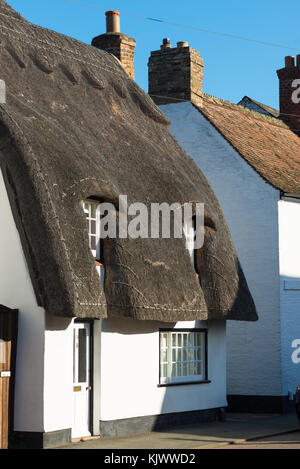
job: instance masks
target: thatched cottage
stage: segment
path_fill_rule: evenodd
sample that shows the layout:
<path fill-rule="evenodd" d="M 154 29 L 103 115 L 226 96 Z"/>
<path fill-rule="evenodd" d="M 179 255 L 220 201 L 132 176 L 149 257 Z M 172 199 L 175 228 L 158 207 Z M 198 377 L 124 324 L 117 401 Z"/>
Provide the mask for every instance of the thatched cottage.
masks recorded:
<path fill-rule="evenodd" d="M 286 57 L 285 67 L 278 70 L 280 97 L 280 112 L 245 96 L 238 105 L 203 94 L 203 60 L 198 51 L 184 43 L 178 43 L 177 47 L 172 47 L 166 39 L 160 50 L 152 52 L 149 62 L 149 92 L 171 122 L 170 130 L 181 146 L 194 160 L 204 173 L 217 196 L 226 218 L 236 250 L 256 305 L 260 320 L 256 323 L 229 323 L 227 331 L 228 343 L 228 401 L 232 410 L 243 411 L 281 412 L 293 407 L 293 398 L 300 376 L 300 141 L 300 57 Z M 178 62 L 183 66 L 179 71 Z M 176 68 L 176 74 L 171 72 Z"/>
<path fill-rule="evenodd" d="M 169 121 L 132 79 L 113 55 L 51 31 L 30 24 L 1 0 L 0 5 L 1 79 L 6 83 L 6 102 L 0 105 L 0 211 L 2 221 L 0 235 L 0 304 L 19 312 L 19 328 L 15 379 L 14 434 L 31 446 L 49 446 L 87 435 L 119 435 L 217 416 L 218 410 L 226 406 L 226 320 L 252 321 L 257 319 L 255 307 L 236 255 L 224 217 L 214 194 L 199 168 L 179 146 L 168 131 Z M 184 238 L 120 238 L 99 240 L 100 205 L 109 201 L 119 213 L 119 195 L 126 195 L 129 203 L 177 203 L 200 202 L 205 206 L 205 245 L 193 252 L 193 264 Z M 114 44 L 125 48 L 128 40 L 120 34 Z"/>

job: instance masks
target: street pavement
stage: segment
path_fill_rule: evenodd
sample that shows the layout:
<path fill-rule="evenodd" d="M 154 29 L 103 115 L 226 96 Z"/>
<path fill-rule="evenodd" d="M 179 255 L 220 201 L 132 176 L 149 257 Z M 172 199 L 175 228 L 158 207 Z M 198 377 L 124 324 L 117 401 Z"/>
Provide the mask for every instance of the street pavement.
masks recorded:
<path fill-rule="evenodd" d="M 150 433 L 128 437 L 102 438 L 101 437 L 83 441 L 77 441 L 59 449 L 208 449 L 223 448 L 229 445 L 230 449 L 239 443 L 242 444 L 250 440 L 256 442 L 251 445 L 260 445 L 256 440 L 262 438 L 285 434 L 288 440 L 274 440 L 275 444 L 287 444 L 296 448 L 300 427 L 295 413 L 282 415 L 232 414 L 227 414 L 225 422 L 218 422 L 204 423 L 197 425 L 172 428 L 164 431 Z"/>
<path fill-rule="evenodd" d="M 300 450 L 300 431 L 298 431 L 272 437 L 264 438 L 260 440 L 251 441 L 241 444 L 234 444 L 228 445 L 221 447 L 215 448 L 217 449 L 236 450 L 253 449 L 257 450 L 262 449 L 272 450 L 277 449 L 275 450 L 281 449 L 285 450 L 289 449 L 295 449 Z"/>

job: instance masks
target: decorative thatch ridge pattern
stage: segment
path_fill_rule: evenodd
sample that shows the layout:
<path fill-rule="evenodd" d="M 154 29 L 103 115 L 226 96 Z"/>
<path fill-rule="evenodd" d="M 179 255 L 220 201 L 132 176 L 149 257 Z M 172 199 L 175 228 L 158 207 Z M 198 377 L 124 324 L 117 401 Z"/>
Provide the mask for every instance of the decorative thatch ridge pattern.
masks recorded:
<path fill-rule="evenodd" d="M 0 160 L 39 304 L 52 314 L 71 317 L 92 318 L 120 316 L 148 320 L 172 321 L 202 319 L 228 319 L 251 320 L 257 319 L 254 305 L 236 256 L 224 218 L 217 201 L 202 173 L 178 145 L 167 130 L 168 121 L 152 101 L 127 75 L 116 59 L 109 54 L 65 36 L 30 24 L 18 16 L 4 1 L 0 0 L 1 77 L 7 83 L 7 104 L 0 106 Z M 106 280 L 104 294 L 89 247 L 85 221 L 80 202 L 90 196 L 117 204 L 120 193 L 128 195 L 128 203 L 143 202 L 149 207 L 152 202 L 183 203 L 193 201 L 202 202 L 217 229 L 208 228 L 206 244 L 199 256 L 201 287 L 196 276 L 183 239 L 119 239 L 105 243 Z"/>

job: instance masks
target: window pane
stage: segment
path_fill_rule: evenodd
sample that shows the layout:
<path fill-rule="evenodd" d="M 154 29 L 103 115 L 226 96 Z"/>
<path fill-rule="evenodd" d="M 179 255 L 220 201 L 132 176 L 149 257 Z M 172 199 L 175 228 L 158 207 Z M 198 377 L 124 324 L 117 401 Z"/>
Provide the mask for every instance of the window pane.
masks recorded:
<path fill-rule="evenodd" d="M 93 250 L 97 249 L 96 248 L 96 237 L 92 236 L 90 238 L 90 248 Z"/>
<path fill-rule="evenodd" d="M 91 218 L 96 218 L 96 205 L 95 203 L 91 203 Z"/>
<path fill-rule="evenodd" d="M 79 329 L 78 348 L 79 346 L 78 355 L 78 382 L 81 383 L 87 382 L 87 342 L 86 329 Z"/>
<path fill-rule="evenodd" d="M 183 337 L 183 346 L 186 347 L 187 345 L 187 334 L 184 334 Z"/>
<path fill-rule="evenodd" d="M 167 334 L 162 334 L 161 341 L 161 347 L 163 348 L 167 348 Z"/>
<path fill-rule="evenodd" d="M 180 332 L 178 335 L 178 346 L 181 347 L 182 345 L 182 335 Z"/>
<path fill-rule="evenodd" d="M 95 234 L 96 236 L 96 222 L 97 221 L 93 220 L 91 222 L 91 234 Z"/>
<path fill-rule="evenodd" d="M 162 377 L 166 378 L 167 376 L 167 364 L 163 364 L 161 367 L 161 373 Z"/>

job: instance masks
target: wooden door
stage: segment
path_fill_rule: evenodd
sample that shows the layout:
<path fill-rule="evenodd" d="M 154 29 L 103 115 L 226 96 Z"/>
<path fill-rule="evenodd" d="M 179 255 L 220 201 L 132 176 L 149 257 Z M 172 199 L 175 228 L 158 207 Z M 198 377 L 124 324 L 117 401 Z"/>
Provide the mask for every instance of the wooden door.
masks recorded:
<path fill-rule="evenodd" d="M 90 350 L 91 328 L 89 323 L 78 323 L 74 323 L 73 338 L 73 404 L 74 414 L 72 432 L 72 438 L 91 436 L 90 428 L 91 394 L 91 363 Z"/>
<path fill-rule="evenodd" d="M 8 446 L 8 438 L 9 432 L 13 430 L 12 426 L 13 422 L 14 392 L 15 367 L 16 361 L 17 338 L 18 324 L 18 311 L 10 309 L 0 305 L 0 449 L 6 449 Z"/>

